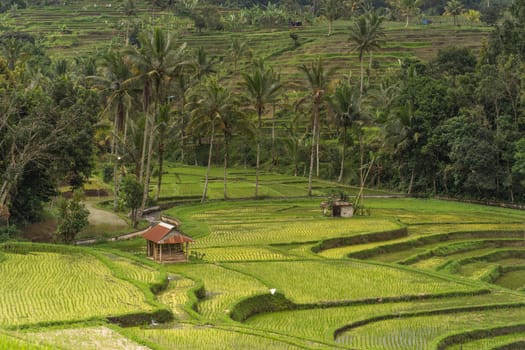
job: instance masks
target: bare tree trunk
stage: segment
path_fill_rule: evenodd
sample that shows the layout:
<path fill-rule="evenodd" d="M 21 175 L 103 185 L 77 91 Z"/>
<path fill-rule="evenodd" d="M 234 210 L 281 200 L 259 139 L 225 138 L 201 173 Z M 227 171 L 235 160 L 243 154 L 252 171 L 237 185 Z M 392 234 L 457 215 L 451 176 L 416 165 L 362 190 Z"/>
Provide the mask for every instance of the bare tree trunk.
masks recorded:
<path fill-rule="evenodd" d="M 210 139 L 210 145 L 209 149 L 208 162 L 207 169 L 205 177 L 205 181 L 201 203 L 204 203 L 206 199 L 209 179 L 209 175 L 211 168 L 212 155 L 213 151 L 214 131 L 215 131 L 214 124 L 214 120 L 212 120 L 212 129 Z"/>
<path fill-rule="evenodd" d="M 145 117 L 145 124 L 143 138 L 142 151 L 140 163 L 139 174 L 139 182 L 143 184 L 144 174 L 144 169 L 145 171 L 144 164 L 145 164 L 148 140 L 148 136 L 150 132 L 150 123 L 148 114 L 146 112 Z"/>
<path fill-rule="evenodd" d="M 163 172 L 163 164 L 164 148 L 164 144 L 162 141 L 162 136 L 159 140 L 158 151 L 159 171 L 158 176 L 157 187 L 155 197 L 155 201 L 159 200 L 161 188 Z"/>
<path fill-rule="evenodd" d="M 224 135 L 224 148 L 225 146 L 224 153 L 224 183 L 223 198 L 226 199 L 228 198 L 227 191 L 227 174 L 228 158 L 229 154 L 228 153 L 228 144 L 226 135 Z"/>
<path fill-rule="evenodd" d="M 316 176 L 319 177 L 320 175 L 320 163 L 319 150 L 320 144 L 319 146 L 320 138 L 320 129 L 319 116 L 319 112 L 317 109 L 317 118 L 316 116 L 317 124 L 316 143 Z"/>
<path fill-rule="evenodd" d="M 312 181 L 313 171 L 314 161 L 315 151 L 316 141 L 317 127 L 317 123 L 318 113 L 317 106 L 314 106 L 314 117 L 312 135 L 312 142 L 311 151 L 310 164 L 308 182 L 308 196 L 312 196 Z"/>
<path fill-rule="evenodd" d="M 260 153 L 261 143 L 260 139 L 261 139 L 262 117 L 262 106 L 258 106 L 258 131 L 257 140 L 256 161 L 256 173 L 255 194 L 255 198 L 257 199 L 259 195 L 259 183 L 260 161 Z"/>
<path fill-rule="evenodd" d="M 361 97 L 363 93 L 364 79 L 364 64 L 363 55 L 360 55 L 360 91 L 360 97 Z"/>
<path fill-rule="evenodd" d="M 344 132 L 343 137 L 343 147 L 342 151 L 340 167 L 340 171 L 338 179 L 339 184 L 342 181 L 344 170 L 344 165 L 346 150 L 346 145 L 347 129 L 345 125 L 343 132 Z"/>
<path fill-rule="evenodd" d="M 2 205 L 7 206 L 8 196 L 11 187 L 9 179 L 7 179 L 3 181 L 2 186 L 0 189 L 0 205 Z"/>
<path fill-rule="evenodd" d="M 407 193 L 407 194 L 411 194 L 412 192 L 413 185 L 415 177 L 415 165 L 412 169 L 411 177 L 408 190 Z"/>
<path fill-rule="evenodd" d="M 145 207 L 149 194 L 149 188 L 151 173 L 151 162 L 153 151 L 154 138 L 155 126 L 154 128 L 155 122 L 155 116 L 151 116 L 149 131 L 150 131 L 148 143 L 148 150 L 147 154 L 145 171 L 144 184 L 144 189 L 142 202 L 140 210 L 140 213 L 142 213 Z"/>
<path fill-rule="evenodd" d="M 274 102 L 272 109 L 272 143 L 271 147 L 272 151 L 272 167 L 276 165 L 275 138 L 276 140 L 275 129 L 275 108 L 276 110 L 275 103 Z"/>
<path fill-rule="evenodd" d="M 333 25 L 333 20 L 329 20 L 328 27 L 328 36 L 331 36 L 332 35 Z"/>
<path fill-rule="evenodd" d="M 364 143 L 361 135 L 359 140 L 360 146 L 360 187 L 363 188 L 364 186 Z"/>
<path fill-rule="evenodd" d="M 118 186 L 117 181 L 118 183 L 117 176 L 118 168 L 117 164 L 118 160 L 116 145 L 116 136 L 117 138 L 116 131 L 117 131 L 116 124 L 116 120 L 115 120 L 113 132 L 113 134 L 111 146 L 111 155 L 113 159 L 113 170 L 114 186 L 113 211 L 117 211 L 118 207 Z"/>

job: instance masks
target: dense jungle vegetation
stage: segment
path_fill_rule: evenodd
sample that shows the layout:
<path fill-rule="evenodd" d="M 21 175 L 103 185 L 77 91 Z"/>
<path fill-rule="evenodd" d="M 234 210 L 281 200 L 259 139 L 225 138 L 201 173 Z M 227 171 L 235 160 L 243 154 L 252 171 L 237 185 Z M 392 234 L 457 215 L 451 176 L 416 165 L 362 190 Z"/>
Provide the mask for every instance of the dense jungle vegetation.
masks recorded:
<path fill-rule="evenodd" d="M 388 189 L 405 193 L 515 202 L 525 201 L 525 95 L 524 90 L 525 2 L 501 3 L 414 1 L 343 2 L 330 0 L 265 2 L 261 1 L 167 1 L 88 4 L 83 2 L 1 1 L 2 23 L 0 38 L 0 211 L 3 224 L 35 221 L 41 217 L 43 203 L 55 196 L 60 187 L 81 188 L 95 171 L 117 192 L 127 195 L 126 203 L 138 212 L 148 204 L 160 199 L 164 161 L 208 166 L 201 200 L 206 200 L 210 166 L 219 166 L 225 169 L 233 165 L 256 169 L 253 198 L 259 198 L 259 171 L 264 170 L 307 177 L 310 183 L 304 195 L 312 195 L 312 178 L 330 179 L 346 184 Z M 81 15 L 74 24 L 63 24 L 68 10 Z M 101 33 L 89 26 L 95 17 L 107 25 Z M 447 47 L 463 34 L 475 39 Z M 443 42 L 435 43 L 431 35 L 442 35 Z M 409 54 L 423 48 L 421 57 Z"/>

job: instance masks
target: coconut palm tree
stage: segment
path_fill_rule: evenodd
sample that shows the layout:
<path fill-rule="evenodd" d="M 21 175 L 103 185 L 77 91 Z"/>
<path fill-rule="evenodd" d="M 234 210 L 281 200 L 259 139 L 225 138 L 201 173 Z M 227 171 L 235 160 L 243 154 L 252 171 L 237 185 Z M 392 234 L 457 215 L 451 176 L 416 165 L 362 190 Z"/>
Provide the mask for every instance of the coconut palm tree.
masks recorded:
<path fill-rule="evenodd" d="M 324 97 L 327 90 L 330 77 L 334 71 L 333 69 L 325 70 L 322 59 L 320 57 L 316 59 L 308 66 L 304 64 L 299 67 L 299 70 L 306 76 L 308 84 L 309 84 L 310 92 L 306 98 L 306 100 L 310 101 L 312 106 L 312 139 L 309 174 L 308 185 L 308 196 L 312 196 L 312 183 L 314 156 L 317 160 L 317 177 L 319 174 L 319 156 L 320 122 L 319 124 L 321 106 L 324 101 Z"/>
<path fill-rule="evenodd" d="M 358 56 L 360 61 L 360 93 L 362 96 L 364 85 L 364 54 L 379 48 L 383 42 L 382 37 L 384 36 L 384 32 L 382 28 L 383 16 L 379 16 L 376 12 L 368 12 L 355 19 L 350 28 L 349 40 L 353 46 L 353 50 L 358 52 Z"/>
<path fill-rule="evenodd" d="M 448 1 L 445 7 L 445 12 L 444 14 L 449 16 L 453 16 L 453 21 L 454 25 L 457 25 L 457 16 L 461 15 L 463 13 L 464 9 L 463 5 L 461 1 L 462 0 L 451 0 L 449 1 Z"/>
<path fill-rule="evenodd" d="M 187 128 L 194 131 L 201 130 L 206 130 L 209 138 L 209 147 L 208 160 L 204 186 L 201 202 L 206 201 L 213 150 L 216 134 L 218 130 L 224 131 L 229 128 L 227 125 L 231 114 L 234 114 L 236 103 L 230 91 L 225 87 L 219 83 L 216 76 L 212 76 L 205 79 L 202 84 L 195 88 L 189 97 L 188 108 L 191 112 L 191 118 Z"/>
<path fill-rule="evenodd" d="M 262 116 L 264 113 L 266 104 L 274 100 L 278 92 L 282 86 L 277 75 L 271 67 L 266 67 L 265 62 L 261 60 L 256 63 L 253 71 L 251 74 L 247 73 L 242 74 L 243 80 L 241 83 L 241 87 L 245 89 L 248 96 L 251 100 L 251 104 L 256 109 L 258 124 L 257 122 L 258 135 L 257 133 L 256 173 L 255 196 L 257 199 L 258 197 L 260 162 L 260 153 L 262 134 Z"/>
<path fill-rule="evenodd" d="M 113 120 L 113 129 L 111 141 L 111 153 L 114 166 L 113 174 L 114 178 L 114 210 L 117 210 L 118 200 L 118 181 L 117 176 L 119 159 L 123 154 L 126 147 L 126 142 L 129 114 L 130 110 L 132 109 L 133 93 L 134 88 L 132 79 L 133 75 L 131 68 L 122 55 L 118 52 L 110 50 L 103 55 L 100 65 L 102 69 L 100 76 L 89 76 L 85 78 L 90 81 L 106 95 L 106 104 L 101 114 L 104 115 L 110 115 Z"/>
<path fill-rule="evenodd" d="M 344 163 L 346 154 L 347 134 L 347 130 L 353 127 L 356 121 L 360 119 L 361 113 L 361 103 L 357 89 L 351 86 L 348 81 L 346 81 L 339 84 L 332 95 L 328 96 L 329 105 L 338 126 L 343 128 L 342 135 L 342 148 L 340 170 L 338 182 L 342 181 L 344 170 Z"/>
<path fill-rule="evenodd" d="M 136 16 L 138 11 L 134 0 L 123 0 L 125 1 L 121 4 L 120 9 L 123 15 L 126 16 L 126 32 L 125 45 L 128 46 L 129 44 L 129 31 L 131 20 L 132 17 Z"/>
<path fill-rule="evenodd" d="M 406 17 L 406 20 L 405 27 L 408 27 L 410 17 L 419 13 L 422 2 L 421 0 L 396 0 L 398 1 L 394 1 L 394 6 L 397 7 L 401 14 Z"/>
<path fill-rule="evenodd" d="M 323 0 L 321 3 L 321 11 L 324 15 L 328 21 L 328 36 L 331 36 L 333 32 L 333 22 L 337 19 L 342 15 L 344 11 L 345 5 L 344 1 L 338 0 Z"/>
<path fill-rule="evenodd" d="M 240 39 L 236 37 L 232 37 L 229 49 L 229 52 L 234 64 L 234 68 L 233 73 L 236 74 L 237 72 L 238 61 L 247 53 L 247 43 L 244 41 L 238 40 Z"/>
<path fill-rule="evenodd" d="M 181 71 L 183 67 L 189 64 L 186 58 L 186 43 L 177 46 L 174 37 L 169 33 L 164 32 L 160 28 L 156 28 L 150 32 L 144 32 L 139 36 L 140 48 L 133 48 L 126 50 L 128 57 L 133 63 L 138 72 L 136 79 L 142 82 L 143 90 L 142 97 L 143 111 L 146 116 L 139 178 L 144 184 L 144 192 L 141 210 L 143 210 L 148 197 L 151 172 L 151 162 L 155 137 L 156 126 L 156 119 L 161 105 L 167 102 L 168 95 L 168 89 L 172 80 Z"/>

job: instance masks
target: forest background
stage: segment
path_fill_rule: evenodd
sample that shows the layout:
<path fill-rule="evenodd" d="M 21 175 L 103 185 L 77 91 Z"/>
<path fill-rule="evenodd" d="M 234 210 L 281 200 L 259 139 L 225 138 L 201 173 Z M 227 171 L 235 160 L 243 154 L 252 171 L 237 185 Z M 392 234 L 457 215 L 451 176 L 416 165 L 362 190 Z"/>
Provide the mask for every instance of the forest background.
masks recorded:
<path fill-rule="evenodd" d="M 0 69 L 0 219 L 6 233 L 18 224 L 41 220 L 43 205 L 66 187 L 81 188 L 95 172 L 110 184 L 116 194 L 114 208 L 127 205 L 137 213 L 160 198 L 164 161 L 208 166 L 203 186 L 202 201 L 206 200 L 210 166 L 224 166 L 224 195 L 227 199 L 227 168 L 234 165 L 256 169 L 253 197 L 259 198 L 259 173 L 263 170 L 309 177 L 305 195 L 312 195 L 312 178 L 324 178 L 352 185 L 381 188 L 417 195 L 520 202 L 525 201 L 525 2 L 429 1 L 412 0 L 355 2 L 330 0 L 262 2 L 195 0 L 109 3 L 61 2 L 11 0 L 1 2 Z M 468 27 L 474 38 L 484 38 L 474 46 L 442 47 L 437 54 L 424 60 L 405 55 L 387 57 L 392 29 L 420 27 L 420 33 L 431 33 L 445 15 L 452 23 L 440 24 L 451 36 Z M 66 45 L 77 29 L 53 20 L 55 34 L 45 33 L 45 22 L 29 21 L 31 11 L 88 8 L 90 12 L 111 11 L 105 37 L 92 36 L 76 50 Z M 288 34 L 268 44 L 279 49 L 266 56 L 252 37 L 281 30 Z M 324 50 L 294 61 L 294 53 L 306 49 L 315 36 L 333 44 Z M 283 67 L 278 60 L 286 53 L 289 61 Z"/>

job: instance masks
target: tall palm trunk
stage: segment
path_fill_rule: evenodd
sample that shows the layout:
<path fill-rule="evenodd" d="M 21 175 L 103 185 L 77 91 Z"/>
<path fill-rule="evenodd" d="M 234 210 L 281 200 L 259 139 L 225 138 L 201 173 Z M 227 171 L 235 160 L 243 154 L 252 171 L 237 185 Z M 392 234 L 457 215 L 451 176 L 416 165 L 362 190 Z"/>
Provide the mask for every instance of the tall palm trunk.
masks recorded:
<path fill-rule="evenodd" d="M 210 139 L 210 143 L 208 159 L 207 169 L 205 177 L 205 181 L 201 203 L 204 203 L 206 199 L 209 179 L 209 175 L 211 168 L 212 155 L 213 151 L 213 147 L 215 128 L 215 122 L 212 118 L 212 126 Z"/>
<path fill-rule="evenodd" d="M 261 138 L 262 118 L 262 114 L 263 110 L 261 104 L 259 104 L 257 108 L 258 116 L 258 131 L 257 140 L 256 161 L 256 173 L 255 194 L 255 198 L 258 199 L 259 194 L 258 190 L 259 188 L 259 184 L 260 162 L 260 158 Z"/>
<path fill-rule="evenodd" d="M 228 159 L 229 155 L 228 146 L 227 136 L 225 133 L 224 138 L 224 183 L 223 198 L 226 199 L 228 198 L 227 191 L 227 173 Z"/>
<path fill-rule="evenodd" d="M 151 161 L 153 153 L 154 136 L 155 128 L 154 126 L 155 122 L 155 116 L 153 115 L 147 119 L 152 119 L 147 123 L 151 123 L 149 128 L 148 143 L 146 161 L 145 171 L 144 184 L 144 189 L 140 213 L 142 213 L 146 205 L 147 200 L 149 195 L 149 189 L 151 174 Z"/>
<path fill-rule="evenodd" d="M 159 136 L 158 155 L 158 159 L 159 171 L 158 176 L 157 187 L 155 197 L 155 201 L 159 200 L 161 188 L 163 171 L 163 163 L 164 149 L 163 136 L 161 136 L 160 138 Z"/>
<path fill-rule="evenodd" d="M 114 187 L 113 210 L 117 212 L 118 206 L 118 182 L 117 178 L 118 166 L 117 164 L 118 160 L 117 150 L 116 148 L 117 144 L 116 140 L 117 134 L 117 126 L 116 121 L 115 119 L 114 125 L 112 141 L 111 146 L 111 154 L 113 161 L 113 169 Z"/>
<path fill-rule="evenodd" d="M 360 97 L 362 97 L 364 84 L 364 65 L 363 54 L 360 54 Z"/>
<path fill-rule="evenodd" d="M 316 119 L 317 123 L 316 128 L 317 131 L 316 136 L 316 176 L 319 177 L 320 175 L 320 159 L 319 155 L 320 151 L 320 144 L 319 146 L 320 140 L 320 127 L 319 114 L 319 110 L 317 106 L 317 115 Z"/>
<path fill-rule="evenodd" d="M 143 137 L 142 150 L 140 163 L 139 174 L 139 182 L 143 184 L 145 165 L 147 150 L 148 140 L 148 136 L 150 132 L 150 126 L 149 117 L 147 111 L 145 113 L 145 123 Z"/>
<path fill-rule="evenodd" d="M 343 147 L 342 151 L 340 167 L 340 171 L 338 179 L 339 184 L 342 181 L 344 170 L 344 165 L 346 149 L 346 148 L 347 128 L 345 124 L 343 131 Z"/>
<path fill-rule="evenodd" d="M 314 108 L 314 117 L 312 135 L 312 142 L 310 160 L 310 164 L 308 182 L 308 196 L 312 196 L 312 184 L 313 168 L 314 164 L 315 148 L 316 144 L 317 126 L 317 122 L 319 111 L 318 112 L 318 107 L 315 103 Z"/>
<path fill-rule="evenodd" d="M 272 143 L 271 147 L 272 153 L 272 167 L 275 166 L 276 166 L 276 160 L 275 143 L 276 139 L 275 126 L 275 108 L 276 110 L 275 103 L 274 102 L 272 109 Z"/>

